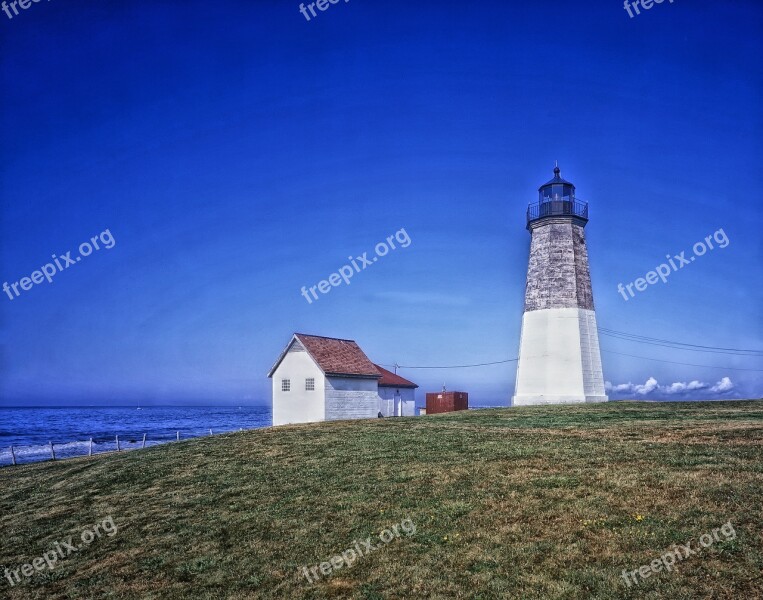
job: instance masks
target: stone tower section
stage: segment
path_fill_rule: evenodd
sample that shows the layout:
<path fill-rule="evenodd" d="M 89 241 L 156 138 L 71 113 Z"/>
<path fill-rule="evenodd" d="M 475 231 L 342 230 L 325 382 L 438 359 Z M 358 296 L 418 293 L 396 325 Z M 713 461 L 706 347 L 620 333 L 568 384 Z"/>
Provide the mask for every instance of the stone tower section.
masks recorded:
<path fill-rule="evenodd" d="M 527 228 L 531 235 L 531 242 L 515 391 L 512 405 L 560 404 L 608 401 L 605 392 L 584 228 L 588 221 L 588 204 L 576 198 L 574 185 L 562 178 L 558 165 L 554 170 L 554 178 L 539 188 L 539 200 L 527 208 Z"/>

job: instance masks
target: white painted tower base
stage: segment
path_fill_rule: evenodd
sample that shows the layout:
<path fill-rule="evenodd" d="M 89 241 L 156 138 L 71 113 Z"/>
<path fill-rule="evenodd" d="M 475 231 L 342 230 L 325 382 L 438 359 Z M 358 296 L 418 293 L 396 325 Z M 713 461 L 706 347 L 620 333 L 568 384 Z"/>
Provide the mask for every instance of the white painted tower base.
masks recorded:
<path fill-rule="evenodd" d="M 604 387 L 595 311 L 579 308 L 552 308 L 525 312 L 523 317 L 515 394 L 512 399 L 513 406 L 552 404 L 562 404 L 604 402 L 608 400 Z"/>

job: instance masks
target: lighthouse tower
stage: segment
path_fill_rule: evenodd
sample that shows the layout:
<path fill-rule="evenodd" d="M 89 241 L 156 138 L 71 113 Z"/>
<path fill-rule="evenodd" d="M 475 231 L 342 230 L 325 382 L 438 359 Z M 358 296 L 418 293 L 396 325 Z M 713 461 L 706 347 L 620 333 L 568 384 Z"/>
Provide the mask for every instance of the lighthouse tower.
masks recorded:
<path fill-rule="evenodd" d="M 586 202 L 576 198 L 574 185 L 562 178 L 557 164 L 553 178 L 539 188 L 539 201 L 529 205 L 527 213 L 527 228 L 531 235 L 531 242 L 515 391 L 513 405 L 563 404 L 608 401 L 605 392 L 584 229 L 588 221 L 588 207 Z"/>

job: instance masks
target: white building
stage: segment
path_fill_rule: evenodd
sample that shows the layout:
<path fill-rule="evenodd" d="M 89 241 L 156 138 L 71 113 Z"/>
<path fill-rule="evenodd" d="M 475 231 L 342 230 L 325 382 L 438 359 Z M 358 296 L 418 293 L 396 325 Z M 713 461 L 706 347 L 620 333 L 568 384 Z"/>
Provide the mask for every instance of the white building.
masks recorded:
<path fill-rule="evenodd" d="M 273 382 L 273 425 L 346 419 L 373 418 L 379 416 L 411 416 L 415 415 L 415 390 L 417 385 L 371 362 L 354 341 L 295 333 L 268 374 Z"/>
<path fill-rule="evenodd" d="M 383 416 L 415 416 L 415 390 L 418 386 L 396 374 L 385 369 L 378 365 L 374 366 L 381 372 L 382 376 L 378 381 L 379 409 Z"/>

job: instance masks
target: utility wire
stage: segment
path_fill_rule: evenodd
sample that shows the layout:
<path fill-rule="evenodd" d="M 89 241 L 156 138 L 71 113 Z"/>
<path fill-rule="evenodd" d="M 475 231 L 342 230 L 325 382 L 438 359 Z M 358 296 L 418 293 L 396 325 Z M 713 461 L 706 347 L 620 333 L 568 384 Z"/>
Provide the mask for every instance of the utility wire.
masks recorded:
<path fill-rule="evenodd" d="M 665 344 L 657 342 L 635 339 L 623 336 L 614 335 L 604 332 L 600 332 L 602 336 L 607 336 L 616 339 L 655 346 L 663 347 L 678 350 L 716 354 L 722 354 L 735 356 L 752 357 L 763 357 L 763 354 L 755 354 L 747 352 L 705 349 L 685 347 L 677 345 Z"/>
<path fill-rule="evenodd" d="M 729 370 L 746 371 L 763 372 L 763 369 L 754 369 L 734 367 L 704 365 L 671 361 L 666 360 L 621 353 L 602 349 L 603 352 L 647 360 L 687 366 L 691 366 L 709 368 Z M 507 359 L 507 360 L 485 363 L 469 365 L 443 366 L 414 366 L 398 365 L 399 368 L 418 369 L 448 369 L 476 367 L 506 363 L 511 362 L 515 362 L 519 359 Z M 382 364 L 382 366 L 390 367 L 395 365 L 388 365 Z"/>
<path fill-rule="evenodd" d="M 720 366 L 702 365 L 687 363 L 671 361 L 627 354 L 606 350 L 601 350 L 603 352 L 647 360 L 681 365 L 728 370 L 751 371 L 758 371 L 763 372 L 763 369 L 754 369 L 731 367 Z"/>
<path fill-rule="evenodd" d="M 416 366 L 396 365 L 398 368 L 419 369 L 441 369 L 464 368 L 476 367 L 499 364 L 517 361 L 519 359 L 508 359 L 499 361 L 484 363 L 468 365 L 442 366 Z M 381 365 L 387 367 L 392 366 L 396 366 L 394 365 L 386 365 L 383 364 Z"/>
<path fill-rule="evenodd" d="M 668 343 L 696 347 L 723 350 L 733 350 L 763 353 L 763 350 L 737 349 L 711 346 L 707 346 L 678 342 L 645 336 L 618 331 L 602 327 L 598 327 L 599 331 L 606 331 L 608 332 L 646 340 L 663 342 Z"/>
<path fill-rule="evenodd" d="M 740 356 L 758 356 L 755 354 L 738 354 L 742 353 L 763 353 L 763 351 L 759 350 L 725 348 L 676 342 L 621 332 L 605 328 L 599 328 L 599 332 L 614 338 L 646 344 L 671 348 L 679 350 L 707 352 L 721 354 L 730 354 Z M 743 371 L 763 372 L 763 369 L 755 369 L 693 364 L 633 355 L 606 350 L 601 350 L 603 352 L 658 362 L 688 366 Z M 477 367 L 516 362 L 518 358 L 498 361 L 467 365 L 433 366 L 381 365 L 388 367 L 416 369 L 449 369 Z"/>
<path fill-rule="evenodd" d="M 599 332 L 603 335 L 640 343 L 657 345 L 692 351 L 707 352 L 724 354 L 724 353 L 740 355 L 763 355 L 763 350 L 729 348 L 699 345 L 673 341 L 627 333 L 600 327 Z"/>

